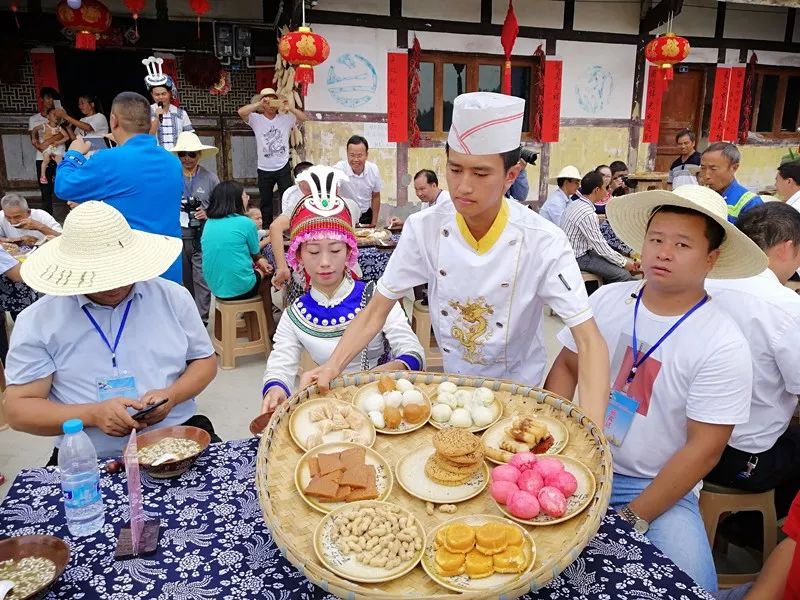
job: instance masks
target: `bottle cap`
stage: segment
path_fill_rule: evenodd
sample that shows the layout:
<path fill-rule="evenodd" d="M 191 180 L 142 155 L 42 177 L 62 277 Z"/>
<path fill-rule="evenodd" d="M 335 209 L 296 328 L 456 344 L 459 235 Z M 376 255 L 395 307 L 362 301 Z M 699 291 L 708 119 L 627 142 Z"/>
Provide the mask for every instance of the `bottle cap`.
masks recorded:
<path fill-rule="evenodd" d="M 63 432 L 66 434 L 74 434 L 83 431 L 83 423 L 81 419 L 72 419 L 64 422 L 63 425 Z"/>

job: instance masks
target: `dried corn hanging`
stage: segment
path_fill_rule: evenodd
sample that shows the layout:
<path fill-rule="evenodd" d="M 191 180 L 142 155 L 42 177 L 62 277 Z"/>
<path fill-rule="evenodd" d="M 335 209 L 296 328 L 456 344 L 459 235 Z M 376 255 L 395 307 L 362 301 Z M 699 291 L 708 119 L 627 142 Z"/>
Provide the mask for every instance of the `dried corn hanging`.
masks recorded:
<path fill-rule="evenodd" d="M 301 109 L 303 109 L 302 99 L 295 86 L 295 69 L 284 60 L 279 54 L 276 61 L 275 70 L 273 81 L 278 95 L 283 98 L 287 98 L 291 106 Z M 294 166 L 301 161 L 304 154 L 304 138 L 302 128 L 297 126 L 293 128 L 289 137 L 290 145 L 291 161 Z M 279 31 L 280 36 L 287 34 L 289 30 L 286 26 Z"/>

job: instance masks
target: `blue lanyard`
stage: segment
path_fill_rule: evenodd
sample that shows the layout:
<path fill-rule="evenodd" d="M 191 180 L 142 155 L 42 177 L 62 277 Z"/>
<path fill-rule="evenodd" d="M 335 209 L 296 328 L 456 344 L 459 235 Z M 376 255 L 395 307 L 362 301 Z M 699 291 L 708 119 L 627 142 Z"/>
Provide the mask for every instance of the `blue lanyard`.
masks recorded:
<path fill-rule="evenodd" d="M 705 304 L 709 298 L 707 294 L 696 304 L 691 308 L 675 323 L 670 328 L 640 359 L 639 354 L 638 343 L 636 329 L 636 323 L 638 315 L 638 311 L 643 293 L 644 287 L 641 290 L 637 296 L 634 311 L 634 318 L 632 338 L 633 338 L 633 364 L 626 380 L 625 391 L 633 381 L 638 369 L 675 330 L 693 313 Z"/>
<path fill-rule="evenodd" d="M 102 329 L 97 322 L 92 316 L 86 307 L 82 305 L 82 309 L 87 316 L 102 339 L 112 353 L 112 365 L 115 370 L 117 367 L 116 354 L 116 350 L 120 341 L 123 331 L 125 327 L 131 305 L 133 299 L 130 299 L 127 303 L 120 326 L 117 332 L 113 347 L 110 343 Z"/>

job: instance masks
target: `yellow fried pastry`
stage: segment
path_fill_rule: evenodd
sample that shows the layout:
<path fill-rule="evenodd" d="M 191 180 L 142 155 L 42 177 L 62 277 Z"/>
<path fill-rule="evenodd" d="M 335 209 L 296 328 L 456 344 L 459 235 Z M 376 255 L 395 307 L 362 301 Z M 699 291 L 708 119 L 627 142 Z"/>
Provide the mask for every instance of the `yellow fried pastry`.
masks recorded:
<path fill-rule="evenodd" d="M 445 545 L 445 537 L 448 527 L 441 527 L 437 532 L 434 542 L 434 547 L 437 549 Z"/>
<path fill-rule="evenodd" d="M 503 552 L 507 548 L 508 544 L 506 537 L 507 526 L 501 524 L 489 522 L 478 527 L 475 533 L 476 541 L 476 550 L 481 553 L 489 556 Z"/>
<path fill-rule="evenodd" d="M 516 574 L 521 573 L 525 568 L 528 561 L 522 546 L 509 546 L 506 550 L 491 557 L 493 561 L 494 570 L 499 573 L 512 574 Z"/>
<path fill-rule="evenodd" d="M 522 546 L 524 543 L 524 537 L 522 532 L 519 528 L 512 525 L 505 525 L 506 539 L 508 546 Z"/>
<path fill-rule="evenodd" d="M 449 552 L 460 553 L 465 553 L 471 551 L 474 546 L 476 537 L 475 532 L 471 526 L 463 523 L 454 523 L 447 528 L 444 541 L 444 546 Z"/>
<path fill-rule="evenodd" d="M 494 567 L 493 558 L 484 554 L 476 550 L 474 550 L 466 554 L 465 563 L 465 573 L 472 579 L 477 579 L 487 577 L 494 573 Z"/>
<path fill-rule="evenodd" d="M 465 570 L 465 555 L 462 553 L 453 553 L 448 551 L 444 548 L 438 548 L 435 553 L 435 561 L 437 569 L 440 575 L 447 577 L 451 577 L 463 574 Z"/>

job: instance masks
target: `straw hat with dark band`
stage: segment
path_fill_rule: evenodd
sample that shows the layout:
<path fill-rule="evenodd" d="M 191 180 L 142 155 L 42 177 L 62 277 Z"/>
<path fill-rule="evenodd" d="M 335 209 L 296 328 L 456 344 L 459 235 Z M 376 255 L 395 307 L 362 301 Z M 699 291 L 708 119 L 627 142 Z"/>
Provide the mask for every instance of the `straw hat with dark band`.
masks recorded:
<path fill-rule="evenodd" d="M 26 284 L 41 293 L 59 296 L 66 296 L 104 292 L 154 278 L 164 273 L 181 253 L 182 243 L 181 239 L 132 230 L 120 212 L 104 202 L 88 201 L 75 208 L 66 218 L 62 235 L 48 242 L 32 253 L 21 266 L 21 275 Z"/>
<path fill-rule="evenodd" d="M 180 152 L 195 152 L 199 154 L 201 160 L 208 157 L 217 155 L 219 150 L 215 146 L 211 146 L 203 144 L 198 136 L 192 132 L 181 132 L 175 144 L 169 151 L 177 155 Z"/>
<path fill-rule="evenodd" d="M 727 204 L 721 196 L 709 188 L 697 185 L 683 185 L 671 191 L 661 190 L 651 190 L 626 195 L 615 198 L 606 206 L 606 213 L 611 226 L 618 237 L 637 252 L 641 252 L 648 224 L 654 211 L 661 206 L 674 206 L 692 209 L 711 218 L 725 230 L 725 238 L 720 248 L 720 256 L 715 266 L 709 274 L 709 278 L 718 279 L 730 279 L 750 277 L 759 274 L 767 268 L 768 260 L 766 256 L 757 245 L 728 221 Z"/>

